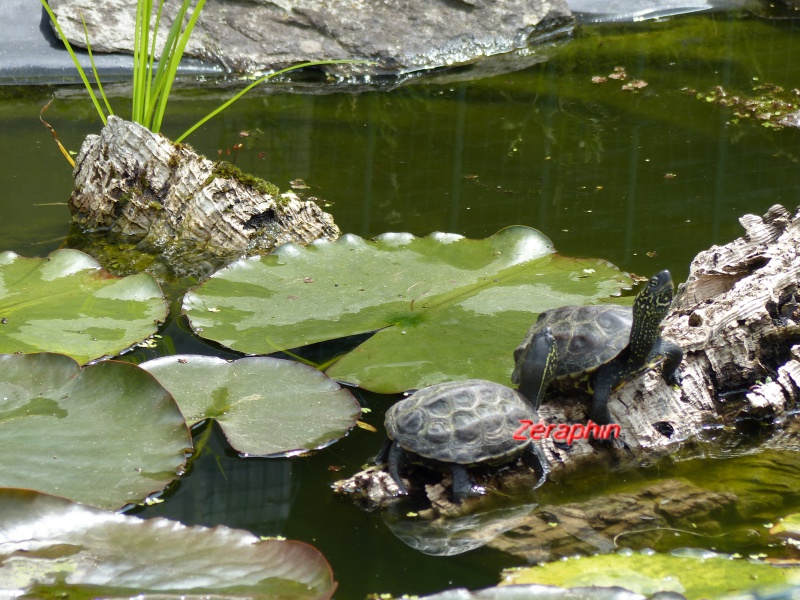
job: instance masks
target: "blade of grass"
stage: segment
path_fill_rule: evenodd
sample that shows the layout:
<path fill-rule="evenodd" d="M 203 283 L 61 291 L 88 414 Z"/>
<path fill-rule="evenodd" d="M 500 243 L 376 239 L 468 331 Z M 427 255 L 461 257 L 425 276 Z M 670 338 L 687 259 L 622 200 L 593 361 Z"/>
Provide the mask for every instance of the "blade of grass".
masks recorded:
<path fill-rule="evenodd" d="M 140 51 L 141 46 L 140 41 L 144 7 L 142 1 L 137 1 L 137 6 L 136 10 L 133 55 L 134 61 L 132 73 L 133 84 L 132 95 L 132 106 L 131 119 L 132 121 L 141 123 L 141 107 L 139 103 L 139 96 L 138 91 L 141 86 L 141 75 L 140 64 L 141 60 Z"/>
<path fill-rule="evenodd" d="M 57 145 L 61 152 L 74 169 L 75 165 L 75 161 L 72 158 L 68 152 L 61 143 L 55 130 L 48 122 L 44 120 L 43 116 L 44 112 L 48 109 L 53 100 L 52 99 L 41 109 L 39 117 L 41 122 L 51 133 Z"/>
<path fill-rule="evenodd" d="M 159 132 L 171 89 L 178 67 L 186 46 L 204 5 L 206 0 L 198 0 L 198 1 L 173 53 L 169 57 L 169 63 L 165 74 L 166 80 L 164 88 L 160 95 L 158 104 L 155 111 L 152 130 L 155 133 Z"/>
<path fill-rule="evenodd" d="M 146 109 L 150 128 L 152 129 L 157 107 L 167 85 L 170 59 L 175 53 L 178 45 L 185 16 L 191 2 L 191 0 L 183 0 L 176 16 L 175 17 L 166 42 L 162 50 L 155 78 L 155 91 L 152 96 L 151 100 Z"/>
<path fill-rule="evenodd" d="M 152 0 L 137 0 L 137 23 L 134 47 L 135 58 L 134 71 L 134 82 L 133 93 L 135 110 L 132 115 L 132 119 L 146 127 L 149 127 L 147 112 L 147 89 L 150 77 L 149 68 L 151 63 L 150 46 L 150 25 L 152 17 L 152 10 L 153 4 Z"/>
<path fill-rule="evenodd" d="M 144 102 L 145 120 L 150 121 L 149 114 L 150 99 L 154 78 L 153 69 L 156 50 L 158 32 L 163 8 L 164 0 L 160 0 L 156 14 L 156 19 L 153 31 L 152 40 L 148 58 L 148 65 L 146 87 L 144 95 Z M 149 122 L 147 126 L 149 127 Z"/>
<path fill-rule="evenodd" d="M 154 89 L 145 111 L 148 116 L 148 129 L 152 123 L 153 117 L 158 100 L 166 84 L 166 78 L 165 74 L 167 69 L 168 57 L 174 53 L 181 27 L 189 2 L 184 0 L 180 10 L 174 21 L 161 54 L 154 80 Z"/>
<path fill-rule="evenodd" d="M 82 11 L 79 10 L 79 12 L 83 26 L 87 50 L 91 65 L 93 74 L 99 90 L 109 115 L 113 115 L 114 114 L 107 97 L 103 89 L 101 81 L 94 61 L 88 34 L 88 29 L 86 25 Z"/>
<path fill-rule="evenodd" d="M 62 31 L 54 14 L 46 1 L 47 0 L 40 0 L 40 1 L 54 24 L 62 41 L 67 49 L 86 88 L 89 93 L 97 111 L 104 125 L 107 123 L 106 117 L 84 71 L 80 64 L 74 51 Z"/>
<path fill-rule="evenodd" d="M 139 81 L 140 74 L 138 66 L 140 61 L 139 52 L 140 47 L 139 42 L 142 17 L 143 7 L 142 2 L 137 2 L 135 21 L 134 42 L 133 51 L 132 90 L 132 99 L 131 120 L 135 122 L 141 122 L 140 117 L 141 112 L 138 103 L 138 97 L 137 90 L 140 84 Z"/>
<path fill-rule="evenodd" d="M 261 83 L 269 79 L 294 70 L 307 67 L 336 64 L 372 64 L 367 61 L 351 59 L 342 59 L 338 60 L 314 61 L 297 64 L 261 77 L 246 87 L 209 114 L 204 117 L 183 133 L 180 137 L 176 139 L 176 143 L 180 142 L 198 128 L 215 116 L 227 108 L 249 91 Z"/>

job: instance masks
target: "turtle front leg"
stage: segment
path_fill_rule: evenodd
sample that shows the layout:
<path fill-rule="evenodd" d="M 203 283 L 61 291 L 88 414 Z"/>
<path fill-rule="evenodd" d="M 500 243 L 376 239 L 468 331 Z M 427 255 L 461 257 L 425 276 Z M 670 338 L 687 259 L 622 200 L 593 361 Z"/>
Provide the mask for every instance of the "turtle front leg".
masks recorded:
<path fill-rule="evenodd" d="M 653 353 L 654 356 L 664 356 L 665 360 L 662 366 L 662 376 L 666 383 L 670 385 L 680 385 L 682 380 L 682 376 L 679 370 L 679 366 L 683 358 L 683 350 L 679 345 L 671 341 L 659 339 L 654 348 Z"/>
<path fill-rule="evenodd" d="M 602 366 L 595 374 L 593 385 L 593 399 L 591 408 L 589 414 L 589 420 L 600 425 L 604 425 L 613 423 L 608 407 L 609 398 L 612 390 L 619 381 L 619 375 L 616 366 L 613 361 L 610 363 Z"/>
<path fill-rule="evenodd" d="M 532 441 L 526 449 L 523 455 L 523 459 L 524 463 L 534 470 L 539 479 L 533 489 L 537 489 L 545 482 L 547 477 L 551 470 L 548 461 L 544 452 L 540 445 L 536 441 Z"/>
<path fill-rule="evenodd" d="M 375 458 L 373 464 L 378 465 L 386 464 L 388 460 L 388 457 L 391 446 L 393 444 L 393 440 L 387 436 L 378 454 Z"/>
<path fill-rule="evenodd" d="M 389 446 L 387 460 L 388 458 L 388 472 L 398 487 L 400 495 L 408 495 L 408 490 L 400 477 L 399 470 L 401 466 L 405 461 L 405 452 L 399 445 L 391 440 L 388 440 Z"/>
<path fill-rule="evenodd" d="M 468 496 L 474 496 L 479 495 L 474 492 L 473 487 L 473 483 L 465 466 L 460 464 L 453 463 L 448 465 L 452 478 L 452 494 L 454 503 L 459 504 Z"/>

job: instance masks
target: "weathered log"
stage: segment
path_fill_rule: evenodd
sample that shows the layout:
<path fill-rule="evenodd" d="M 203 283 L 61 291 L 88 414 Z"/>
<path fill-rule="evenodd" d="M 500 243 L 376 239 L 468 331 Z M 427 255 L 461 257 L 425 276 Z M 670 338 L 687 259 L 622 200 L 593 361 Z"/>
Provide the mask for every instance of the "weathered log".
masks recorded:
<path fill-rule="evenodd" d="M 658 382 L 654 373 L 636 385 L 622 389 L 612 411 L 623 424 L 626 440 L 634 453 L 652 455 L 654 451 L 673 451 L 685 440 L 695 436 L 708 424 L 734 424 L 746 418 L 780 423 L 796 402 L 800 388 L 800 363 L 797 359 L 800 351 L 800 314 L 795 300 L 800 272 L 800 213 L 793 217 L 785 208 L 775 205 L 764 216 L 746 215 L 740 219 L 746 235 L 722 247 L 714 247 L 699 254 L 691 265 L 689 279 L 680 289 L 671 313 L 665 321 L 664 335 L 680 344 L 686 355 L 682 368 L 684 379 L 681 388 L 674 390 Z"/>
<path fill-rule="evenodd" d="M 118 234 L 145 253 L 175 256 L 179 247 L 183 254 L 201 254 L 211 258 L 269 253 L 278 245 L 289 242 L 305 244 L 319 238 L 336 239 L 340 233 L 331 216 L 323 211 L 312 201 L 302 201 L 292 193 L 281 194 L 276 186 L 243 173 L 234 166 L 223 162 L 215 163 L 197 154 L 188 146 L 174 143 L 140 125 L 111 116 L 99 135 L 88 135 L 79 154 L 74 171 L 75 189 L 69 200 L 74 222 L 84 233 L 102 231 Z"/>
<path fill-rule="evenodd" d="M 614 462 L 615 468 L 625 468 L 671 453 L 714 437 L 714 432 L 751 421 L 766 422 L 779 429 L 798 400 L 800 383 L 800 310 L 796 298 L 800 276 L 800 212 L 793 217 L 784 207 L 774 206 L 762 217 L 746 215 L 740 219 L 747 234 L 731 243 L 702 252 L 693 261 L 687 282 L 681 286 L 671 311 L 664 320 L 663 336 L 679 343 L 686 353 L 681 368 L 684 383 L 679 387 L 669 387 L 654 369 L 628 383 L 610 397 L 609 408 L 613 418 L 621 427 L 620 439 L 611 447 L 576 439 L 567 450 L 549 437 L 542 442 L 554 476 L 587 466 L 596 461 Z M 538 412 L 546 423 L 582 423 L 588 418 L 589 398 L 547 397 Z M 392 502 L 392 488 L 383 478 L 370 483 L 368 474 L 361 473 L 335 487 L 340 492 L 365 495 L 361 498 L 381 506 Z M 435 506 L 441 504 L 440 494 L 430 497 Z"/>

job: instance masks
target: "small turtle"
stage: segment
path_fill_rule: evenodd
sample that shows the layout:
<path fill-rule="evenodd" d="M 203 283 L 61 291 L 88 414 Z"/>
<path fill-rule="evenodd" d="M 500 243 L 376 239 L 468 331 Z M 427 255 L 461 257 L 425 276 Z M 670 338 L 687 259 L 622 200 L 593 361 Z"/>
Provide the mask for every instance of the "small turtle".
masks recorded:
<path fill-rule="evenodd" d="M 594 395 L 589 418 L 599 424 L 612 423 L 607 405 L 610 393 L 638 374 L 663 362 L 662 376 L 669 385 L 679 384 L 681 379 L 678 368 L 684 354 L 678 344 L 660 338 L 660 323 L 668 311 L 673 298 L 673 284 L 669 271 L 664 270 L 653 276 L 636 298 L 632 308 L 614 305 L 566 306 L 542 312 L 514 353 L 515 365 L 511 381 L 517 383 L 522 394 L 528 395 L 531 379 L 525 375 L 529 364 L 537 364 L 537 359 L 529 355 L 540 352 L 534 340 L 539 332 L 550 329 L 555 337 L 558 359 L 551 384 L 563 392 L 583 391 Z"/>
<path fill-rule="evenodd" d="M 408 492 L 399 475 L 400 468 L 409 459 L 424 460 L 449 469 L 453 480 L 453 501 L 459 504 L 473 489 L 466 467 L 475 464 L 499 465 L 507 463 L 525 451 L 542 482 L 549 471 L 542 449 L 529 437 L 515 440 L 515 433 L 521 429 L 521 420 L 540 421 L 532 404 L 538 404 L 555 367 L 555 341 L 551 331 L 545 328 L 534 337 L 531 343 L 536 352 L 530 354 L 523 377 L 527 388 L 535 396 L 529 400 L 517 391 L 497 383 L 476 379 L 437 384 L 418 391 L 391 406 L 385 416 L 387 439 L 376 459 L 377 464 L 388 463 L 388 471 L 404 496 Z"/>

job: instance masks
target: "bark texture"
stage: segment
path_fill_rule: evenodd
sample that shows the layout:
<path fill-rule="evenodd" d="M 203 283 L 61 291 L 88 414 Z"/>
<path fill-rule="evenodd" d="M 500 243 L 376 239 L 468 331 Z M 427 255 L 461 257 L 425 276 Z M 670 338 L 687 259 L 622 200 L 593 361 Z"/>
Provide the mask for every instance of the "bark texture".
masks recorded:
<path fill-rule="evenodd" d="M 679 389 L 668 386 L 654 369 L 627 384 L 612 396 L 609 406 L 612 416 L 622 427 L 621 440 L 625 442 L 614 449 L 618 458 L 640 460 L 674 452 L 699 435 L 750 419 L 778 423 L 784 420 L 797 401 L 800 384 L 800 311 L 795 300 L 800 273 L 800 215 L 793 216 L 782 206 L 774 206 L 762 217 L 746 214 L 740 220 L 747 234 L 733 242 L 701 252 L 692 263 L 688 280 L 680 287 L 672 308 L 663 323 L 663 337 L 679 343 L 685 354 L 681 369 L 684 379 Z M 541 405 L 540 414 L 548 422 L 579 422 L 586 419 L 587 402 L 552 398 Z M 554 461 L 554 468 L 571 468 L 598 454 L 589 443 L 580 440 L 568 451 L 558 450 L 549 439 L 546 446 Z"/>
<path fill-rule="evenodd" d="M 740 219 L 746 235 L 726 245 L 701 252 L 693 261 L 687 282 L 680 287 L 672 308 L 663 323 L 663 336 L 678 343 L 686 353 L 681 367 L 683 382 L 679 389 L 668 386 L 655 369 L 629 382 L 610 397 L 609 408 L 613 418 L 622 428 L 620 438 L 611 448 L 576 439 L 567 450 L 550 438 L 542 441 L 554 476 L 590 466 L 598 460 L 622 468 L 645 463 L 653 458 L 697 447 L 707 453 L 708 445 L 733 427 L 767 423 L 779 430 L 787 422 L 800 394 L 800 310 L 797 299 L 800 276 L 800 214 L 794 215 L 778 204 L 761 217 L 747 214 Z M 590 399 L 547 396 L 538 412 L 546 423 L 586 423 Z M 392 487 L 383 476 L 372 481 L 372 476 L 360 473 L 335 488 L 343 492 L 358 495 L 377 506 L 392 502 Z M 441 494 L 430 497 L 434 505 L 441 504 Z"/>
<path fill-rule="evenodd" d="M 230 256 L 271 252 L 277 245 L 289 242 L 305 244 L 319 238 L 335 239 L 340 234 L 330 215 L 324 212 L 312 201 L 302 201 L 292 193 L 281 194 L 274 185 L 245 174 L 227 163 L 215 163 L 197 154 L 189 146 L 175 144 L 137 124 L 111 116 L 100 134 L 87 137 L 80 151 L 74 172 L 75 190 L 69 200 L 74 222 L 84 231 L 109 231 L 137 241 L 139 249 L 149 252 L 163 252 L 174 246 L 190 247 L 213 256 Z"/>

